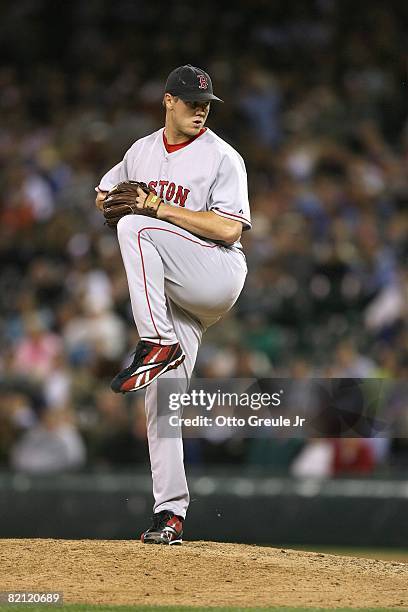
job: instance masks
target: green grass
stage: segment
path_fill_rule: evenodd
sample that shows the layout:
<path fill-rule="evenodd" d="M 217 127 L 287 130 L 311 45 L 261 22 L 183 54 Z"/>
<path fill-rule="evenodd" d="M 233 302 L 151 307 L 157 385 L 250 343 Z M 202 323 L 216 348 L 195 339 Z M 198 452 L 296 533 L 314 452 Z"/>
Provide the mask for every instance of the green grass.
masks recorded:
<path fill-rule="evenodd" d="M 10 605 L 0 605 L 1 612 L 17 612 L 20 610 L 30 610 L 33 612 L 40 612 L 66 610 L 73 612 L 152 612 L 208 612 L 209 609 L 212 612 L 265 612 L 269 611 L 274 612 L 321 612 L 328 611 L 329 609 L 325 608 L 285 607 L 270 607 L 266 608 L 256 607 L 214 607 L 172 606 L 133 606 L 85 605 L 77 604 L 60 606 Z M 395 612 L 395 608 L 330 608 L 331 612 Z"/>

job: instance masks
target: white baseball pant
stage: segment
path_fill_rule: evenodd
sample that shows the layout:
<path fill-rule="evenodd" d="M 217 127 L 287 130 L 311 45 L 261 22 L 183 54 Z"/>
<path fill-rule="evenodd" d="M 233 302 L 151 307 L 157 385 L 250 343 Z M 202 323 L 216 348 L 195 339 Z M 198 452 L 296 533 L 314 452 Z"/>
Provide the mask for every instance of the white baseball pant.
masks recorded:
<path fill-rule="evenodd" d="M 179 394 L 185 392 L 192 374 L 203 332 L 231 308 L 236 301 L 243 287 L 247 272 L 245 256 L 239 248 L 215 245 L 212 241 L 200 238 L 181 228 L 161 220 L 139 215 L 127 215 L 120 220 L 117 227 L 119 243 L 127 277 L 134 320 L 141 339 L 165 345 L 179 342 L 186 356 L 185 361 L 176 369 L 165 373 L 161 378 L 172 378 Z M 158 437 L 157 432 L 157 380 L 147 388 L 145 402 L 149 450 L 153 482 L 154 512 L 171 509 L 175 514 L 185 517 L 189 502 L 189 495 L 184 467 L 181 429 L 176 437 Z"/>

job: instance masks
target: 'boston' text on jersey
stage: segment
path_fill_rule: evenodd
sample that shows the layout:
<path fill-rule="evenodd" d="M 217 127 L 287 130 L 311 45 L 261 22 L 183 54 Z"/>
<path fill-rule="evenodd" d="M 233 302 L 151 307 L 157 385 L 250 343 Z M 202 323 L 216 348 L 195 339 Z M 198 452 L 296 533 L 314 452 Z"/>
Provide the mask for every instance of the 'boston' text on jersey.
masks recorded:
<path fill-rule="evenodd" d="M 174 204 L 184 207 L 189 193 L 191 189 L 185 188 L 181 185 L 176 186 L 174 182 L 170 182 L 167 180 L 162 180 L 158 181 L 150 181 L 148 184 L 149 188 L 157 194 L 160 197 L 164 199 L 168 202 L 172 201 L 174 198 Z"/>

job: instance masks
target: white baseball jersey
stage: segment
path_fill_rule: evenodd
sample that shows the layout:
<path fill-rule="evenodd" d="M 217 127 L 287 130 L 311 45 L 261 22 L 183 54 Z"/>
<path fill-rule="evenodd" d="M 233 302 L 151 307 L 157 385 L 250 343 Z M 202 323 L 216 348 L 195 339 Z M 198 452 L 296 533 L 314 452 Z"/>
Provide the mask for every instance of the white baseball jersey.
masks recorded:
<path fill-rule="evenodd" d="M 194 211 L 212 211 L 221 216 L 242 222 L 244 230 L 251 227 L 246 171 L 244 161 L 235 149 L 208 128 L 186 146 L 170 153 L 167 152 L 164 141 L 164 127 L 157 131 L 135 142 L 126 153 L 123 160 L 106 173 L 100 181 L 99 190 L 108 191 L 119 182 L 127 180 L 143 181 L 168 204 L 187 208 Z"/>

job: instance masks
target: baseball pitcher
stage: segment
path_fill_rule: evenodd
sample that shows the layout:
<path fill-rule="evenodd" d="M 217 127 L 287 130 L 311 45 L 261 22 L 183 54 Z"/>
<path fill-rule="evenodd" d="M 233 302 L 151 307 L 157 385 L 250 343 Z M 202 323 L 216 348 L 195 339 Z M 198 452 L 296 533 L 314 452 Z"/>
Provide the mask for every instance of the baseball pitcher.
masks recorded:
<path fill-rule="evenodd" d="M 107 225 L 116 229 L 128 282 L 133 315 L 140 339 L 131 364 L 116 375 L 111 384 L 113 391 L 126 394 L 147 387 L 145 396 L 149 450 L 153 482 L 154 506 L 153 525 L 141 535 L 144 543 L 174 544 L 182 542 L 183 526 L 189 502 L 189 495 L 183 463 L 183 447 L 181 431 L 173 438 L 160 438 L 157 433 L 157 377 L 162 376 L 173 379 L 179 393 L 186 392 L 204 331 L 222 317 L 235 303 L 243 287 L 247 271 L 246 261 L 240 242 L 241 232 L 251 227 L 245 165 L 237 151 L 205 126 L 212 101 L 223 102 L 214 95 L 211 79 L 205 71 L 186 64 L 172 71 L 166 82 L 163 103 L 165 110 L 165 126 L 152 134 L 138 140 L 128 150 L 121 161 L 103 176 L 97 188 L 96 206 L 103 212 Z"/>

